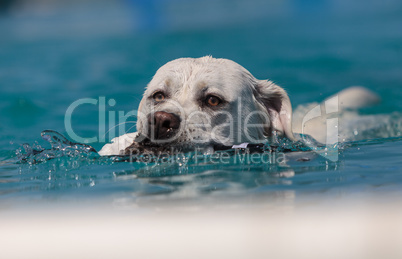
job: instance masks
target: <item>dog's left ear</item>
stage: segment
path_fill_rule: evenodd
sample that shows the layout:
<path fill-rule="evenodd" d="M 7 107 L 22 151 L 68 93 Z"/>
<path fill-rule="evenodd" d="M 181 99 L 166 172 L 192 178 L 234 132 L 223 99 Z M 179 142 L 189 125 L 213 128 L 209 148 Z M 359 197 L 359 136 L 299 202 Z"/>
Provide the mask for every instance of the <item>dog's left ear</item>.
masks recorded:
<path fill-rule="evenodd" d="M 262 107 L 263 110 L 267 112 L 269 117 L 271 121 L 271 125 L 267 125 L 264 129 L 265 136 L 271 136 L 272 131 L 276 131 L 282 135 L 284 135 L 291 140 L 295 140 L 292 130 L 292 109 L 291 105 L 290 100 L 285 90 L 280 87 L 269 81 L 258 80 L 256 85 L 254 94 L 257 101 Z"/>

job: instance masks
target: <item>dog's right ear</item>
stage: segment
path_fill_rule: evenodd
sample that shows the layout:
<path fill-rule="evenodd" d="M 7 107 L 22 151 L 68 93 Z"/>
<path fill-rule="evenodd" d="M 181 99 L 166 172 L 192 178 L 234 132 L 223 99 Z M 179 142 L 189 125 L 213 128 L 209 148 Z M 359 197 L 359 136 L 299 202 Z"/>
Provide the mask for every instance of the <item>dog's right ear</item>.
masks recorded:
<path fill-rule="evenodd" d="M 264 134 L 268 136 L 272 135 L 272 131 L 277 131 L 280 135 L 284 135 L 291 140 L 295 140 L 292 130 L 292 109 L 291 105 L 290 100 L 285 90 L 270 81 L 258 80 L 254 92 L 255 97 L 257 101 L 262 107 L 263 111 L 266 112 L 271 120 L 271 125 L 267 125 L 264 130 Z"/>

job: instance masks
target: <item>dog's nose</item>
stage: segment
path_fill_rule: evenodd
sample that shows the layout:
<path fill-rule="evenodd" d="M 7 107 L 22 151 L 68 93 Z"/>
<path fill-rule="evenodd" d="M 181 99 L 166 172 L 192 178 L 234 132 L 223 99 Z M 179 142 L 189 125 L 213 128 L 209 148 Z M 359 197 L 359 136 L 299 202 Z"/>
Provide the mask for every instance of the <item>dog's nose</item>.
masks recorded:
<path fill-rule="evenodd" d="M 157 112 L 156 112 L 148 118 L 150 127 L 150 133 L 151 139 L 164 139 L 171 138 L 176 133 L 180 126 L 180 118 L 176 115 L 172 113 L 162 112 L 164 111 L 159 111 Z"/>

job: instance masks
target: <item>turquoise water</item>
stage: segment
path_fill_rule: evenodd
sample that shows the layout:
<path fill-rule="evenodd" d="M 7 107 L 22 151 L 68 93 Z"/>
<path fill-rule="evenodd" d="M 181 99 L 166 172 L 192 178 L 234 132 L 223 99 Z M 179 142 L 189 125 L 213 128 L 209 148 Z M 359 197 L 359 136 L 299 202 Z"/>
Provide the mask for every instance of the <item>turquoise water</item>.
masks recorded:
<path fill-rule="evenodd" d="M 64 123 L 66 110 L 75 101 L 81 98 L 115 100 L 115 106 L 107 106 L 107 114 L 136 109 L 145 86 L 159 67 L 170 60 L 181 57 L 197 57 L 209 55 L 231 59 L 242 65 L 260 79 L 268 78 L 287 89 L 294 107 L 304 103 L 319 101 L 351 85 L 362 85 L 379 94 L 383 100 L 379 105 L 361 110 L 362 114 L 391 114 L 402 110 L 402 2 L 394 0 L 379 3 L 372 1 L 307 1 L 276 1 L 265 3 L 258 1 L 201 1 L 189 1 L 160 1 L 152 8 L 134 1 L 70 4 L 53 4 L 44 8 L 17 6 L 1 13 L 0 21 L 0 203 L 10 205 L 19 202 L 31 202 L 100 199 L 105 202 L 143 205 L 158 201 L 167 202 L 187 201 L 192 204 L 202 201 L 224 202 L 240 200 L 273 201 L 291 196 L 296 200 L 307 197 L 324 196 L 331 199 L 353 195 L 369 196 L 380 193 L 398 197 L 402 184 L 402 139 L 398 130 L 391 125 L 384 130 L 394 131 L 392 137 L 379 139 L 374 135 L 343 145 L 337 162 L 331 162 L 313 152 L 296 152 L 288 154 L 289 160 L 286 165 L 232 162 L 227 164 L 189 163 L 158 164 L 126 163 L 80 155 L 59 157 L 39 164 L 17 163 L 16 151 L 25 143 L 51 148 L 40 136 L 43 130 L 52 129 L 68 137 Z M 71 118 L 75 133 L 85 138 L 100 137 L 98 106 L 86 104 Z M 106 128 L 118 136 L 114 123 Z M 89 143 L 99 151 L 104 143 Z M 126 130 L 135 131 L 132 124 L 126 124 Z"/>

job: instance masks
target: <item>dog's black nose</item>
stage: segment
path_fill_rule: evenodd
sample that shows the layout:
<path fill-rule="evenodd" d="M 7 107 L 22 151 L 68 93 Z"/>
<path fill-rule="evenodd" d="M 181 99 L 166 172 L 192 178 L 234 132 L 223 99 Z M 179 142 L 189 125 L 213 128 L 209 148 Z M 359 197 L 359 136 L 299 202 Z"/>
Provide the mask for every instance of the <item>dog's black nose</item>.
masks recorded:
<path fill-rule="evenodd" d="M 180 117 L 172 113 L 162 112 L 164 111 L 160 111 L 156 112 L 148 118 L 150 134 L 150 138 L 153 139 L 166 139 L 170 138 L 175 135 L 180 126 Z"/>

